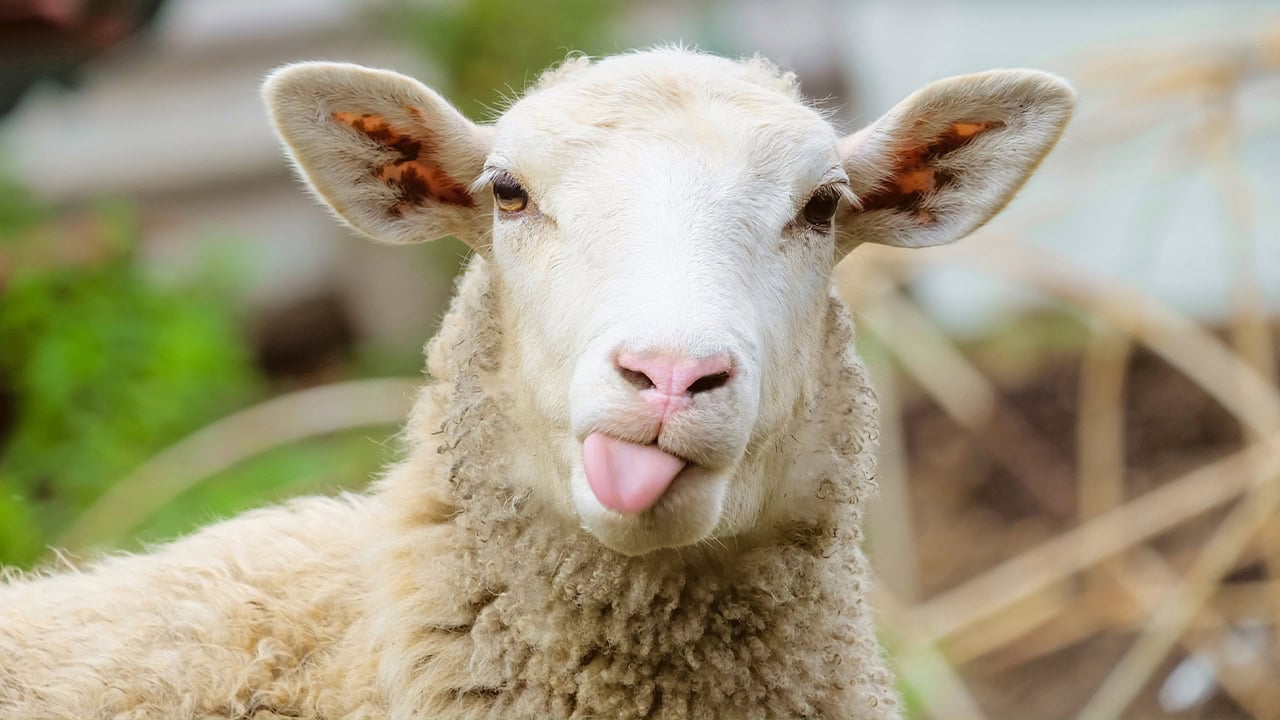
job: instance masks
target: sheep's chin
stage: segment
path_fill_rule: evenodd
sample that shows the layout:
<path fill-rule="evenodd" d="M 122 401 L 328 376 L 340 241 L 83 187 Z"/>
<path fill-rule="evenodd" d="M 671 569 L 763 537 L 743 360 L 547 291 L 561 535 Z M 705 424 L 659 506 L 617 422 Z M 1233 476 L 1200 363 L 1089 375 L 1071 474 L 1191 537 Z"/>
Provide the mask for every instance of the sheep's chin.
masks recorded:
<path fill-rule="evenodd" d="M 605 508 L 591 491 L 584 469 L 579 463 L 575 468 L 572 480 L 573 502 L 583 528 L 612 550 L 630 556 L 640 555 L 661 549 L 692 545 L 709 539 L 720 523 L 729 484 L 727 474 L 692 464 L 682 471 L 659 501 L 647 511 L 636 514 L 624 514 Z"/>

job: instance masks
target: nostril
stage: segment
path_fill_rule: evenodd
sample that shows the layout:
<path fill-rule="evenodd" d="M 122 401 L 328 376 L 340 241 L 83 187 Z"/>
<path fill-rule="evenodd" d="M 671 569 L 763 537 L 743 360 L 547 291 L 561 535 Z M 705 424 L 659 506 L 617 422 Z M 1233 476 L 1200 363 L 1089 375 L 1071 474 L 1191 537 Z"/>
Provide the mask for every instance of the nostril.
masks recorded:
<path fill-rule="evenodd" d="M 713 390 L 723 386 L 727 384 L 731 378 L 731 374 L 726 371 L 713 374 L 707 375 L 695 381 L 687 388 L 686 392 L 692 395 Z"/>
<path fill-rule="evenodd" d="M 639 391 L 656 390 L 659 395 L 672 397 L 679 396 L 689 397 L 695 394 L 711 391 L 724 386 L 734 378 L 733 366 L 728 355 L 722 354 L 703 357 L 694 359 L 682 354 L 665 351 L 632 352 L 623 350 L 614 357 L 614 365 L 620 376 Z"/>
<path fill-rule="evenodd" d="M 656 386 L 649 376 L 642 372 L 618 365 L 617 369 L 621 376 L 628 382 L 639 390 L 645 390 L 655 388 Z"/>

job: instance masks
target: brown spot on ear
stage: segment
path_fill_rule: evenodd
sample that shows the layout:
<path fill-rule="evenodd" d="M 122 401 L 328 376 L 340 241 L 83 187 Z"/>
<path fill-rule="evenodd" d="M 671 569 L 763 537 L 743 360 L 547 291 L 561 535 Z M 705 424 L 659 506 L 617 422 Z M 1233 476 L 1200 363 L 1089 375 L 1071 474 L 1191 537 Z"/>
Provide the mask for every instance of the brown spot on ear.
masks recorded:
<path fill-rule="evenodd" d="M 956 135 L 962 138 L 967 138 L 972 136 L 989 128 L 992 123 L 979 123 L 959 122 L 952 125 L 952 132 Z"/>
<path fill-rule="evenodd" d="M 910 146 L 899 151 L 895 167 L 883 187 L 860 198 L 860 211 L 892 210 L 911 214 L 919 224 L 933 224 L 937 217 L 921 208 L 925 200 L 954 181 L 955 175 L 935 166 L 938 160 L 965 146 L 982 133 L 1005 126 L 1002 121 L 967 122 L 954 122 L 945 132 L 926 145 Z M 916 119 L 916 125 L 920 125 L 923 119 Z"/>
<path fill-rule="evenodd" d="M 398 153 L 397 157 L 372 168 L 373 175 L 397 191 L 398 201 L 387 209 L 388 214 L 399 217 L 410 207 L 423 206 L 429 200 L 467 207 L 474 207 L 475 203 L 465 186 L 452 179 L 434 159 L 436 149 L 424 130 L 418 129 L 419 136 L 395 127 L 383 116 L 368 113 L 360 114 L 334 111 L 332 119 L 352 128 L 379 144 Z M 416 108 L 405 107 L 412 115 L 422 118 Z"/>

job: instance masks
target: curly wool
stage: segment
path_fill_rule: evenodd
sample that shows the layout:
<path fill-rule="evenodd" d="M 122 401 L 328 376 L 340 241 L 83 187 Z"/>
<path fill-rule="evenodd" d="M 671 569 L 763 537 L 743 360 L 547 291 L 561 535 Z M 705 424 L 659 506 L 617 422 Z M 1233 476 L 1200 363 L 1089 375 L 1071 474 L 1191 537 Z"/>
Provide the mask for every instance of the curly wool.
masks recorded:
<path fill-rule="evenodd" d="M 500 291 L 482 259 L 476 259 L 463 281 L 449 315 L 428 353 L 433 382 L 423 389 L 405 434 L 410 453 L 366 495 L 304 500 L 224 522 L 148 556 L 112 558 L 87 571 L 18 581 L 0 589 L 0 717 L 157 718 L 255 717 L 594 718 L 893 718 L 899 712 L 866 606 L 869 572 L 859 548 L 862 507 L 873 488 L 877 406 L 864 369 L 853 349 L 850 313 L 834 295 L 828 305 L 824 392 L 799 413 L 791 432 L 751 450 L 753 462 L 786 463 L 789 481 L 818 493 L 820 512 L 758 537 L 631 557 L 616 554 L 571 523 L 558 519 L 527 490 L 531 429 L 519 427 L 511 389 L 502 381 Z"/>

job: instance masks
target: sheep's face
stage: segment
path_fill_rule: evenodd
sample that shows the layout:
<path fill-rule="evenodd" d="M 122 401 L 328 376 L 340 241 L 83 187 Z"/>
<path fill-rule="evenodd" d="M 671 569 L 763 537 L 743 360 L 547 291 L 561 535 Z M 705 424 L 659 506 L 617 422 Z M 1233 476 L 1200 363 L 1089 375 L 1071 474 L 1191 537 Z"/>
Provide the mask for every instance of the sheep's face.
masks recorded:
<path fill-rule="evenodd" d="M 497 123 L 481 182 L 494 196 L 492 255 L 509 307 L 519 318 L 510 325 L 519 373 L 539 415 L 566 429 L 560 447 L 565 486 L 573 508 L 585 526 L 612 547 L 630 553 L 747 529 L 762 510 L 767 476 L 743 463 L 749 447 L 771 443 L 802 406 L 822 339 L 820 332 L 834 259 L 833 216 L 849 182 L 837 152 L 837 135 L 819 114 L 779 92 L 746 79 L 743 65 L 701 56 L 692 73 L 685 57 L 665 68 L 618 58 L 573 73 L 516 103 Z"/>
<path fill-rule="evenodd" d="M 315 64 L 285 68 L 269 80 L 266 91 L 279 130 L 316 191 L 355 227 L 384 240 L 409 241 L 457 233 L 491 261 L 504 323 L 502 349 L 528 439 L 521 462 L 535 469 L 532 491 L 619 552 L 634 554 L 738 534 L 813 510 L 812 479 L 778 453 L 825 391 L 819 384 L 825 311 L 834 261 L 861 241 L 928 246 L 970 232 L 1004 204 L 1058 136 L 1072 105 L 1069 89 L 1050 76 L 1024 71 L 992 73 L 940 82 L 915 95 L 866 131 L 843 139 L 795 94 L 792 81 L 761 62 L 739 63 L 673 49 L 588 62 L 574 61 L 549 76 L 490 127 L 473 126 L 431 91 L 402 76 L 341 65 Z"/>

